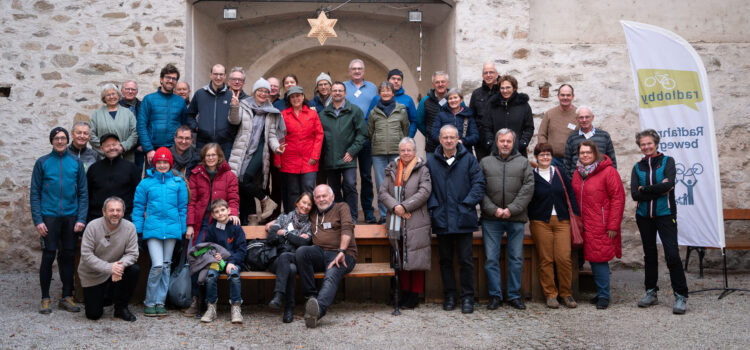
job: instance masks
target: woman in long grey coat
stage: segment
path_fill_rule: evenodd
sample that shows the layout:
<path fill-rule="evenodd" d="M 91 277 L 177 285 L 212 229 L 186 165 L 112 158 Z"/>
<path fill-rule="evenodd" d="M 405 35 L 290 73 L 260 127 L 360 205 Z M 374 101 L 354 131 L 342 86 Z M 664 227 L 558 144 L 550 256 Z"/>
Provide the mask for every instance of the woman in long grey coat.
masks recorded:
<path fill-rule="evenodd" d="M 387 218 L 386 227 L 388 231 L 389 237 L 399 237 L 401 270 L 399 272 L 400 287 L 402 291 L 402 297 L 399 305 L 405 308 L 415 308 L 419 302 L 419 294 L 424 291 L 425 271 L 430 269 L 431 257 L 431 240 L 430 233 L 431 221 L 427 205 L 432 190 L 431 177 L 425 161 L 416 156 L 416 143 L 412 138 L 406 137 L 399 142 L 399 158 L 389 163 L 385 169 L 385 178 L 379 190 L 379 198 L 387 209 Z"/>

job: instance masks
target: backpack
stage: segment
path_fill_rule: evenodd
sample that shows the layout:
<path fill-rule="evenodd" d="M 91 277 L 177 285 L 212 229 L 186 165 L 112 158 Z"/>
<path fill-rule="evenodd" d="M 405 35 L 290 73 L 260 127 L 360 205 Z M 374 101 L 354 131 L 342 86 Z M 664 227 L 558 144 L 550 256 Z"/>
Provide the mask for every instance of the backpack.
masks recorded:
<path fill-rule="evenodd" d="M 263 239 L 255 239 L 248 242 L 246 250 L 245 266 L 247 270 L 254 271 L 266 271 L 277 256 L 277 247 L 270 245 Z"/>

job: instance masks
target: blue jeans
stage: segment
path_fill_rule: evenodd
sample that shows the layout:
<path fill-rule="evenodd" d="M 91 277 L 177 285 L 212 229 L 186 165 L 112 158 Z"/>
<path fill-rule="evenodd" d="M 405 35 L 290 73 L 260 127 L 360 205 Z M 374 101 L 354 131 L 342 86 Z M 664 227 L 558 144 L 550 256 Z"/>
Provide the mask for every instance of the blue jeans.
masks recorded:
<path fill-rule="evenodd" d="M 156 239 L 148 239 L 147 243 L 151 261 L 151 266 L 147 281 L 146 292 L 146 296 L 143 304 L 148 307 L 152 307 L 156 305 L 164 305 L 169 285 L 171 260 L 174 247 L 176 243 L 176 239 L 168 239 L 164 240 Z"/>
<path fill-rule="evenodd" d="M 372 203 L 374 196 L 372 186 L 372 178 L 371 171 L 372 167 L 371 146 L 369 141 L 366 141 L 359 153 L 357 155 L 361 185 L 361 191 L 360 202 L 366 221 L 375 221 L 374 210 Z"/>
<path fill-rule="evenodd" d="M 599 263 L 591 262 L 590 263 L 592 270 L 594 281 L 596 285 L 597 289 L 597 297 L 601 299 L 610 299 L 610 271 L 609 267 L 608 262 Z"/>
<path fill-rule="evenodd" d="M 342 169 L 330 169 L 326 170 L 327 174 L 327 181 L 334 193 L 336 202 L 346 202 L 349 207 L 353 222 L 356 224 L 358 216 L 358 205 L 357 200 L 358 195 L 356 187 L 357 173 L 356 168 L 346 168 Z"/>
<path fill-rule="evenodd" d="M 486 272 L 488 283 L 489 295 L 498 297 L 502 300 L 502 288 L 501 275 L 499 263 L 499 258 L 503 233 L 507 233 L 507 254 L 508 260 L 507 283 L 507 292 L 508 300 L 516 299 L 521 297 L 520 291 L 523 262 L 523 253 L 524 223 L 520 222 L 515 222 L 491 220 L 484 219 L 482 222 L 483 241 L 485 249 L 486 260 L 484 265 Z"/>
<path fill-rule="evenodd" d="M 398 157 L 398 155 L 373 155 L 372 159 L 375 177 L 376 188 L 379 193 L 380 188 L 385 176 L 385 169 L 387 165 Z M 379 215 L 381 221 L 385 219 L 386 211 L 387 211 L 385 206 L 378 198 L 378 203 Z"/>
<path fill-rule="evenodd" d="M 228 278 L 230 285 L 230 304 L 242 303 L 241 292 L 241 281 L 239 268 L 236 267 L 230 271 Z M 212 304 L 216 303 L 218 299 L 217 283 L 220 272 L 215 270 L 209 269 L 207 273 L 206 284 L 206 302 Z"/>

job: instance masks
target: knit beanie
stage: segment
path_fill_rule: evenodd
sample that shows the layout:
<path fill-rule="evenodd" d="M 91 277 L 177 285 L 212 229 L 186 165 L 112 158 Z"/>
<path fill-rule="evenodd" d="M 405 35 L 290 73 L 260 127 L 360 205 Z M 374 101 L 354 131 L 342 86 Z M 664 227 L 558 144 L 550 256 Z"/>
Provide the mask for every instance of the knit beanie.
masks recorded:
<path fill-rule="evenodd" d="M 266 88 L 270 93 L 270 84 L 268 81 L 261 77 L 255 82 L 252 89 L 252 93 L 254 94 L 256 90 L 260 89 L 261 88 Z"/>
<path fill-rule="evenodd" d="M 153 164 L 156 164 L 157 161 L 167 161 L 170 165 L 170 169 L 173 165 L 173 157 L 171 153 L 168 148 L 164 147 L 159 147 L 161 148 L 157 149 L 154 155 L 153 160 Z"/>
<path fill-rule="evenodd" d="M 389 80 L 392 76 L 397 75 L 401 77 L 403 80 L 403 73 L 401 70 L 397 69 L 393 69 L 388 72 L 388 75 L 386 80 Z"/>
<path fill-rule="evenodd" d="M 330 76 L 327 74 L 323 72 L 321 72 L 319 76 L 316 79 L 316 86 L 320 81 L 324 80 L 328 81 L 332 86 L 332 81 Z"/>
<path fill-rule="evenodd" d="M 61 127 L 58 126 L 51 130 L 49 137 L 50 143 L 51 144 L 53 144 L 53 140 L 55 137 L 59 132 L 63 132 L 65 134 L 66 140 L 66 145 L 69 141 L 69 133 L 65 128 Z"/>

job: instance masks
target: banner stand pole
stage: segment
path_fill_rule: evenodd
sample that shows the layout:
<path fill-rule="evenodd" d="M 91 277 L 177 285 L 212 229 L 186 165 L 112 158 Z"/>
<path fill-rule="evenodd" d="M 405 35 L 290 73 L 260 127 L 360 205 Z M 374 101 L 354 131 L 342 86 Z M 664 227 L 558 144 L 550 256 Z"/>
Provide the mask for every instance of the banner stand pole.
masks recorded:
<path fill-rule="evenodd" d="M 738 291 L 750 292 L 750 290 L 746 289 L 734 288 L 729 288 L 728 281 L 727 271 L 726 252 L 726 248 L 722 248 L 723 266 L 722 270 L 723 270 L 724 288 L 711 288 L 694 291 L 690 291 L 689 294 L 699 293 L 709 291 L 722 291 L 718 298 L 719 300 L 732 293 Z"/>

